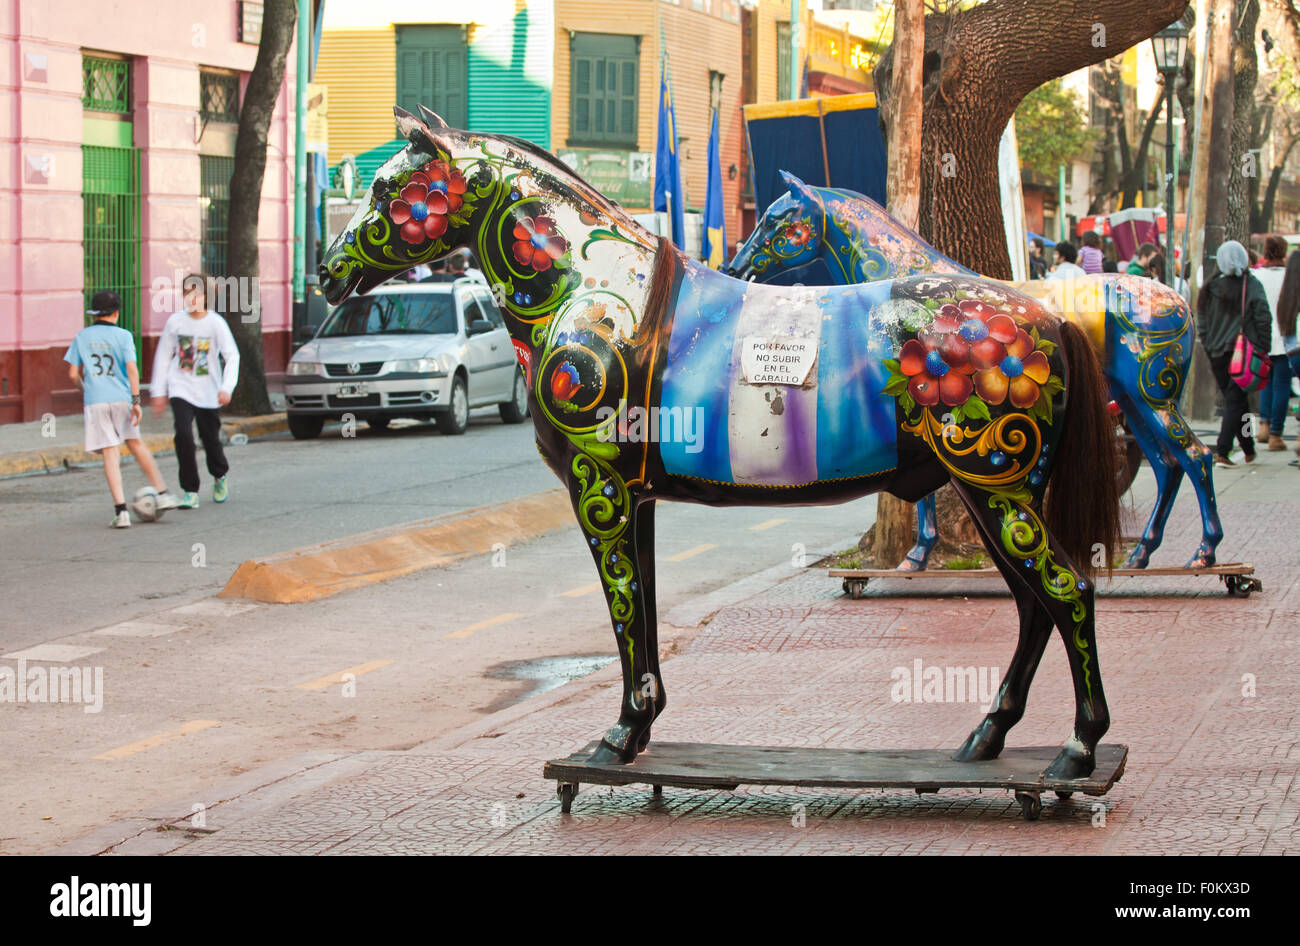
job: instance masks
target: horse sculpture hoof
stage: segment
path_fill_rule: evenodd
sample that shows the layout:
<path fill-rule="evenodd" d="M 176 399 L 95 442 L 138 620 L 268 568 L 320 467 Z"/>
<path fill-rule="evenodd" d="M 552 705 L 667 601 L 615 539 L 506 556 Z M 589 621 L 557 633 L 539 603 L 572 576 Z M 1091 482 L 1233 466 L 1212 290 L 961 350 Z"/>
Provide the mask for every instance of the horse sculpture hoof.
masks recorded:
<path fill-rule="evenodd" d="M 628 749 L 620 749 L 611 745 L 607 741 L 603 740 L 588 760 L 593 764 L 604 765 L 616 764 L 627 764 L 634 761 L 636 754 L 635 750 L 629 753 Z"/>
<path fill-rule="evenodd" d="M 1004 746 L 1004 735 L 996 726 L 986 719 L 975 729 L 953 756 L 954 761 L 965 762 L 983 761 L 998 758 Z"/>
<path fill-rule="evenodd" d="M 1064 748 L 1043 774 L 1048 780 L 1068 780 L 1084 778 L 1092 774 L 1095 768 L 1095 757 L 1090 753 L 1085 755 Z"/>

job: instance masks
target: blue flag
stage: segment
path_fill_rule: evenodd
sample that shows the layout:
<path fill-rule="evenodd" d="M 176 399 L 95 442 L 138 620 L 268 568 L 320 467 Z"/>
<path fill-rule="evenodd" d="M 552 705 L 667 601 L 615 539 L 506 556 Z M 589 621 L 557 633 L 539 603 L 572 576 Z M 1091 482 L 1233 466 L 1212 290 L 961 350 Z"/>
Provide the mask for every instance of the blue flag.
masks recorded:
<path fill-rule="evenodd" d="M 704 209 L 703 256 L 708 266 L 717 269 L 726 263 L 728 257 L 725 230 L 725 214 L 720 159 L 720 141 L 718 111 L 715 107 L 712 116 L 712 123 L 708 149 L 707 186 Z"/>
<path fill-rule="evenodd" d="M 655 162 L 654 201 L 653 207 L 656 212 L 665 212 L 669 213 L 671 241 L 680 248 L 685 247 L 685 222 L 684 218 L 685 192 L 682 182 L 677 133 L 667 70 L 667 55 L 661 63 L 661 87 Z"/>

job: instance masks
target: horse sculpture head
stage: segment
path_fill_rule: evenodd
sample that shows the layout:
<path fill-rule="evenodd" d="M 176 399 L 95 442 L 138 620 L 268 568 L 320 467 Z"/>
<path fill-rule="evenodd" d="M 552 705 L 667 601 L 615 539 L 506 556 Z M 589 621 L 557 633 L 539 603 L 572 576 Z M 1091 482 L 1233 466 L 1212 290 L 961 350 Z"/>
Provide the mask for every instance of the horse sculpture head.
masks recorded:
<path fill-rule="evenodd" d="M 740 279 L 761 279 L 772 270 L 788 271 L 812 262 L 821 255 L 821 242 L 825 227 L 825 208 L 821 195 L 790 172 L 781 171 L 789 190 L 768 206 L 752 234 L 724 271 Z"/>
<path fill-rule="evenodd" d="M 655 239 L 552 156 L 522 139 L 453 129 L 423 105 L 418 116 L 395 107 L 398 129 L 408 144 L 378 169 L 367 199 L 325 253 L 320 268 L 320 286 L 330 304 L 337 304 L 356 292 L 364 293 L 420 264 L 442 259 L 462 248 L 472 250 L 499 303 L 524 323 L 540 320 L 581 281 L 573 266 L 578 249 L 593 231 L 612 233 L 629 244 L 653 251 Z"/>

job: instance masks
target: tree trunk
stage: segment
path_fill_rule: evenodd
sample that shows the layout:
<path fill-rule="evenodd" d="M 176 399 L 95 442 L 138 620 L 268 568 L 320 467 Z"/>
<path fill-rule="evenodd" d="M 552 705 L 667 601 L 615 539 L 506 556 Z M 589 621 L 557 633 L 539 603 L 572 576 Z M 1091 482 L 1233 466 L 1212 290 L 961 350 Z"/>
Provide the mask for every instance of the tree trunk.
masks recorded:
<path fill-rule="evenodd" d="M 887 179 L 887 207 L 893 217 L 908 227 L 917 228 L 919 214 L 923 99 L 924 13 L 923 0 L 896 0 L 894 11 L 895 59 L 896 63 L 888 108 L 883 110 L 882 128 L 886 141 L 889 173 Z M 878 494 L 875 525 L 863 540 L 871 546 L 873 560 L 885 567 L 891 567 L 902 560 L 914 541 L 915 506 L 886 493 Z"/>
<path fill-rule="evenodd" d="M 1226 238 L 1237 240 L 1248 247 L 1250 240 L 1250 212 L 1253 204 L 1252 183 L 1256 194 L 1261 171 L 1258 154 L 1247 155 L 1254 145 L 1253 136 L 1255 121 L 1255 90 L 1258 73 L 1255 38 L 1259 12 L 1259 0 L 1236 0 L 1232 7 L 1235 28 L 1233 39 L 1233 110 L 1231 144 L 1232 166 L 1228 181 L 1227 214 L 1225 221 Z"/>
<path fill-rule="evenodd" d="M 1005 239 L 997 167 L 998 142 L 1017 106 L 1028 93 L 1049 80 L 1103 60 L 1153 35 L 1183 13 L 1189 0 L 989 0 L 984 4 L 925 17 L 924 106 L 922 137 L 920 232 L 940 251 L 978 271 L 997 278 L 1011 278 Z M 891 46 L 875 69 L 876 89 L 887 107 L 895 52 Z"/>
<path fill-rule="evenodd" d="M 1206 85 L 1212 92 L 1211 122 L 1209 145 L 1209 165 L 1205 195 L 1205 232 L 1203 248 L 1204 277 L 1207 282 L 1215 274 L 1215 256 L 1219 247 L 1224 241 L 1228 207 L 1228 179 L 1233 176 L 1231 145 L 1234 107 L 1233 82 L 1232 5 L 1224 5 L 1210 12 L 1210 61 L 1207 66 Z"/>
<path fill-rule="evenodd" d="M 271 412 L 264 369 L 261 325 L 260 266 L 258 240 L 259 213 L 265 171 L 269 128 L 284 79 L 287 58 L 294 36 L 298 8 L 293 0 L 265 0 L 260 44 L 241 107 L 230 191 L 227 247 L 229 275 L 254 286 L 254 291 L 238 295 L 252 301 L 252 311 L 240 313 L 229 323 L 239 350 L 242 376 L 232 399 L 232 411 L 245 414 L 259 414 Z"/>

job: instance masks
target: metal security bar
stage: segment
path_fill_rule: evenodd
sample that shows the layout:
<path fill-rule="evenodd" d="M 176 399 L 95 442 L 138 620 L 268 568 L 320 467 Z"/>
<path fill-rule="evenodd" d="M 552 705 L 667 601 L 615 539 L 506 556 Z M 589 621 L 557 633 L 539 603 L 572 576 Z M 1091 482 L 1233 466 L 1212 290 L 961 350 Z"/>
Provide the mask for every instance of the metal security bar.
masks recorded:
<path fill-rule="evenodd" d="M 89 110 L 125 114 L 131 113 L 130 74 L 130 62 L 126 60 L 111 59 L 88 56 L 83 56 L 83 106 Z"/>
<path fill-rule="evenodd" d="M 141 356 L 141 311 L 140 258 L 141 236 L 140 207 L 140 156 L 137 148 L 83 145 L 83 213 L 84 295 L 87 309 L 94 291 L 111 288 L 121 297 L 122 307 L 118 324 L 132 333 L 136 343 L 137 361 Z"/>
<path fill-rule="evenodd" d="M 202 272 L 208 276 L 228 276 L 227 242 L 230 193 L 230 184 L 234 168 L 234 157 L 200 155 L 201 184 L 200 199 L 201 221 L 201 250 Z"/>
<path fill-rule="evenodd" d="M 239 76 L 233 74 L 201 71 L 201 116 L 204 122 L 208 121 L 237 123 L 239 119 Z"/>

